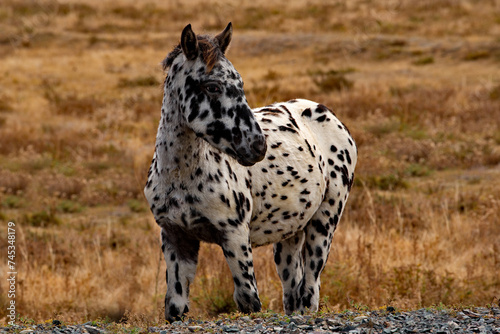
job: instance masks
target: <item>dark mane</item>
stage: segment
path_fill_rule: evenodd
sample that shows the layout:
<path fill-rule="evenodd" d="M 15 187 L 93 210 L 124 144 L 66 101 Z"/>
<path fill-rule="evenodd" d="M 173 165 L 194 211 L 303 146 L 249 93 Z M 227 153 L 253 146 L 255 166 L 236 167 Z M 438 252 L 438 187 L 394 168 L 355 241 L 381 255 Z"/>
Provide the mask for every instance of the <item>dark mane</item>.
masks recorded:
<path fill-rule="evenodd" d="M 201 35 L 197 36 L 199 49 L 200 49 L 202 58 L 206 65 L 207 66 L 206 71 L 208 73 L 212 70 L 215 64 L 223 55 L 223 54 L 219 47 L 217 40 L 207 35 Z M 172 64 L 175 58 L 182 53 L 182 49 L 179 43 L 167 56 L 162 62 L 162 66 L 164 71 L 168 69 Z"/>

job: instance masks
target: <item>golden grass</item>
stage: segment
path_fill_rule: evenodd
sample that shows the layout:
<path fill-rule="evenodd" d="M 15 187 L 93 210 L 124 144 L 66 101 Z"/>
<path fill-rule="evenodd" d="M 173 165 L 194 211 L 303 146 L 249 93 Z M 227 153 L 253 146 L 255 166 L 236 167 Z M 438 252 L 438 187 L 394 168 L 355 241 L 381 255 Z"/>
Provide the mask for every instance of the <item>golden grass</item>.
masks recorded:
<path fill-rule="evenodd" d="M 161 321 L 166 271 L 159 251 L 159 230 L 147 208 L 142 191 L 153 150 L 161 101 L 163 76 L 159 64 L 178 40 L 181 29 L 191 22 L 196 32 L 217 32 L 232 20 L 235 32 L 228 56 L 245 79 L 245 90 L 251 107 L 298 97 L 311 99 L 330 105 L 351 130 L 359 148 L 356 182 L 334 241 L 330 258 L 322 277 L 322 308 L 338 311 L 348 307 L 378 307 L 390 305 L 409 309 L 439 304 L 460 305 L 498 303 L 500 268 L 500 81 L 499 72 L 500 2 L 429 0 L 416 2 L 372 1 L 251 1 L 237 6 L 229 1 L 196 2 L 156 1 L 140 3 L 85 0 L 70 2 L 10 0 L 0 11 L 0 220 L 17 222 L 18 293 L 16 300 L 20 315 L 40 321 L 55 317 L 73 322 L 101 318 L 151 323 Z M 203 245 L 197 277 L 192 288 L 191 316 L 207 317 L 234 310 L 231 276 L 218 246 Z M 271 247 L 254 250 L 256 273 L 264 308 L 282 312 L 280 285 L 273 263 Z M 7 297 L 0 294 L 0 320 L 5 316 Z M 2 255 L 7 245 L 5 227 L 0 232 Z M 4 273 L 7 265 L 2 260 L 0 267 Z M 7 281 L 0 281 L 3 292 Z"/>

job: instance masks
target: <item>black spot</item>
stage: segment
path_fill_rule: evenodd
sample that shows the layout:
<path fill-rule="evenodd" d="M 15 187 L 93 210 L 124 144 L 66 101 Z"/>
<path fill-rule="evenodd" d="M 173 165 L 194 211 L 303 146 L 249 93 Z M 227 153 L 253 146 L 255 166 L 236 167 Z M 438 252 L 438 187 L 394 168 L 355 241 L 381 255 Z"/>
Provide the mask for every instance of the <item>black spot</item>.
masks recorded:
<path fill-rule="evenodd" d="M 175 285 L 175 290 L 178 295 L 182 295 L 182 286 L 180 282 L 176 282 Z"/>
<path fill-rule="evenodd" d="M 320 257 L 321 258 L 323 254 L 323 251 L 321 247 L 319 246 L 317 246 L 316 249 L 316 257 Z"/>
<path fill-rule="evenodd" d="M 352 163 L 349 151 L 347 149 L 345 150 L 344 150 L 346 157 L 347 162 L 350 164 Z"/>
<path fill-rule="evenodd" d="M 322 122 L 326 119 L 326 115 L 323 115 L 319 117 L 315 120 L 317 121 L 320 122 Z"/>
<path fill-rule="evenodd" d="M 232 251 L 223 249 L 223 253 L 226 258 L 234 258 L 235 256 L 235 255 Z"/>
<path fill-rule="evenodd" d="M 241 282 L 240 281 L 237 277 L 233 277 L 233 280 L 236 286 L 239 286 L 237 287 L 241 286 Z"/>
<path fill-rule="evenodd" d="M 333 145 L 332 144 L 330 148 L 331 152 L 335 153 L 336 151 L 337 153 L 337 148 Z"/>
<path fill-rule="evenodd" d="M 313 158 L 315 157 L 315 156 L 311 147 L 308 141 L 306 140 L 308 139 L 305 139 L 305 143 L 306 143 L 310 153 Z"/>
<path fill-rule="evenodd" d="M 290 274 L 288 269 L 286 267 L 283 271 L 282 277 L 283 279 L 283 281 L 287 281 L 289 278 Z"/>
<path fill-rule="evenodd" d="M 281 261 L 282 244 L 281 243 L 277 243 L 275 249 L 274 256 L 274 260 L 276 265 L 280 265 Z"/>
<path fill-rule="evenodd" d="M 306 109 L 302 112 L 301 116 L 306 117 L 311 117 L 312 113 L 311 115 L 311 110 L 312 109 L 308 108 Z"/>
<path fill-rule="evenodd" d="M 290 127 L 284 126 L 280 126 L 277 128 L 281 131 L 288 132 L 286 131 L 293 133 L 297 133 L 297 131 Z"/>
<path fill-rule="evenodd" d="M 230 142 L 232 138 L 232 134 L 230 130 L 226 128 L 225 124 L 222 122 L 217 120 L 215 121 L 210 123 L 207 127 L 207 135 L 212 137 L 212 139 L 215 144 L 219 144 L 221 139 L 222 138 Z"/>
<path fill-rule="evenodd" d="M 316 229 L 316 231 L 326 237 L 327 235 L 328 237 L 328 232 L 324 225 L 322 224 L 320 220 L 312 220 L 311 222 L 312 226 Z"/>
<path fill-rule="evenodd" d="M 289 119 L 293 126 L 295 126 L 298 130 L 298 125 L 293 117 L 290 116 Z"/>
<path fill-rule="evenodd" d="M 206 225 L 211 223 L 209 219 L 206 217 L 203 216 L 198 218 L 193 221 L 193 225 L 200 224 L 202 224 Z"/>
<path fill-rule="evenodd" d="M 321 270 L 322 272 L 324 262 L 323 259 L 320 259 L 318 262 L 315 273 L 314 272 L 315 280 L 318 280 L 318 278 L 320 274 Z"/>
<path fill-rule="evenodd" d="M 321 113 L 329 111 L 331 112 L 331 110 L 326 107 L 326 106 L 322 104 L 318 104 L 316 109 L 315 112 L 317 113 Z"/>

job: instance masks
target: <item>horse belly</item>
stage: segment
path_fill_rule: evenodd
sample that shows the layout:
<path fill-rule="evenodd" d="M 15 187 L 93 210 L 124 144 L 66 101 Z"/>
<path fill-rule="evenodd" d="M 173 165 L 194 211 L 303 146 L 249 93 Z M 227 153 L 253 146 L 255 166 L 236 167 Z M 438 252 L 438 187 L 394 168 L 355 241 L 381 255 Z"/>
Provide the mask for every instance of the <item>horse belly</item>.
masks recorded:
<path fill-rule="evenodd" d="M 252 194 L 253 204 L 252 217 L 250 225 L 250 238 L 253 246 L 261 246 L 289 238 L 304 228 L 322 203 L 328 179 L 324 162 L 319 159 L 319 154 L 313 157 L 304 141 L 297 136 L 290 136 L 273 132 L 267 137 L 269 149 L 265 159 L 251 168 L 252 174 Z M 279 143 L 281 143 L 277 149 L 271 149 Z M 310 145 L 314 145 L 315 141 L 311 138 Z"/>

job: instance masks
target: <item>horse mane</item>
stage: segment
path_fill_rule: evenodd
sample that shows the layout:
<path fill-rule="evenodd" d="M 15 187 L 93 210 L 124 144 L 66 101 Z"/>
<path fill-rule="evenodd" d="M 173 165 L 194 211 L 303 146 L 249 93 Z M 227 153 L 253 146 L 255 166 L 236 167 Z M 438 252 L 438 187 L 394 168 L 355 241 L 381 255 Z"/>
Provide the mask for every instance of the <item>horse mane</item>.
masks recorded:
<path fill-rule="evenodd" d="M 201 35 L 197 36 L 199 49 L 201 52 L 201 56 L 207 67 L 205 72 L 210 73 L 213 68 L 215 64 L 223 55 L 223 53 L 220 49 L 217 40 L 207 35 Z M 165 72 L 172 64 L 175 58 L 182 53 L 182 49 L 179 43 L 167 56 L 162 62 L 162 67 Z"/>

